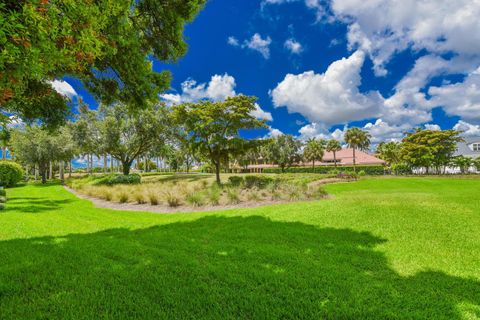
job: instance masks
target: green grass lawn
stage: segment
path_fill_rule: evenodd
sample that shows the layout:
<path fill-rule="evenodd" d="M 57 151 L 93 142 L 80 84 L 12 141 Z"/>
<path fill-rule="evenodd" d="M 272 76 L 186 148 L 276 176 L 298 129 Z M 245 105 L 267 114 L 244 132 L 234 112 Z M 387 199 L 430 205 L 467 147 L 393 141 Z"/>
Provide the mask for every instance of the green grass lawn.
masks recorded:
<path fill-rule="evenodd" d="M 29 185 L 8 190 L 9 200 L 6 211 L 0 212 L 0 319 L 130 319 L 229 318 L 254 319 L 290 318 L 331 319 L 480 319 L 480 180 L 436 178 L 379 178 L 326 186 L 332 197 L 327 200 L 218 212 L 168 215 L 116 211 L 94 208 L 89 201 L 77 199 L 57 185 Z"/>

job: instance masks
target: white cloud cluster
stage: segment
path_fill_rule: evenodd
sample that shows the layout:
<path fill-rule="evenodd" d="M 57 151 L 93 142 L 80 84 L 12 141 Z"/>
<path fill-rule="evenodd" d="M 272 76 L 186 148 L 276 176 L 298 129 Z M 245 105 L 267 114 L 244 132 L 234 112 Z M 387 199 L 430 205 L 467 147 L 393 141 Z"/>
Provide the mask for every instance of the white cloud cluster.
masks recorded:
<path fill-rule="evenodd" d="M 63 95 L 71 99 L 76 96 L 78 95 L 76 91 L 68 82 L 61 80 L 55 80 L 50 82 L 50 83 L 54 89 L 55 90 L 62 95 Z"/>
<path fill-rule="evenodd" d="M 467 136 L 480 136 L 480 125 L 476 125 L 460 120 L 453 128 L 454 130 L 463 131 L 462 135 Z"/>
<path fill-rule="evenodd" d="M 360 71 L 364 61 L 364 53 L 358 50 L 349 57 L 333 62 L 328 68 L 324 74 L 317 74 L 312 71 L 297 75 L 287 74 L 284 80 L 277 85 L 271 92 L 272 99 L 275 107 L 285 106 L 291 112 L 298 112 L 312 122 L 332 125 L 342 123 L 374 117 L 378 115 L 383 99 L 379 93 L 375 91 L 365 93 L 360 93 L 358 88 L 361 84 Z"/>
<path fill-rule="evenodd" d="M 208 83 L 202 83 L 198 84 L 195 80 L 191 79 L 184 81 L 181 85 L 181 93 L 175 94 L 170 93 L 168 94 L 164 94 L 160 97 L 168 104 L 171 105 L 189 102 L 193 102 L 205 99 L 216 101 L 220 101 L 230 97 L 236 96 L 237 94 L 235 90 L 236 85 L 235 78 L 226 73 L 223 75 L 214 75 Z M 257 118 L 269 121 L 273 121 L 272 114 L 263 110 L 258 104 L 255 104 L 256 108 L 251 114 Z"/>
<path fill-rule="evenodd" d="M 287 39 L 284 44 L 285 48 L 292 54 L 298 54 L 302 53 L 303 49 L 303 46 L 299 42 L 292 38 L 291 39 Z"/>
<path fill-rule="evenodd" d="M 260 53 L 265 59 L 270 59 L 270 45 L 272 42 L 271 38 L 268 35 L 266 38 L 262 38 L 262 37 L 259 33 L 255 33 L 251 38 L 246 40 L 241 44 L 239 40 L 232 36 L 228 37 L 227 42 L 229 44 L 236 47 L 246 48 Z"/>

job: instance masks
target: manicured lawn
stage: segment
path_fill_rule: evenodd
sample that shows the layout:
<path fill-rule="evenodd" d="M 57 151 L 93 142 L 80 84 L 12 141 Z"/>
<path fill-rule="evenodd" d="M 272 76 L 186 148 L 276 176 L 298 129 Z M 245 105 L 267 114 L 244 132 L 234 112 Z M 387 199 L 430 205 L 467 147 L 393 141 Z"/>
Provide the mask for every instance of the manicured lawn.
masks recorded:
<path fill-rule="evenodd" d="M 388 318 L 417 319 L 480 319 L 480 179 L 418 178 L 381 178 L 326 186 L 332 199 L 259 208 L 219 212 L 167 215 L 115 211 L 94 208 L 89 202 L 75 198 L 57 185 L 31 185 L 8 190 L 8 209 L 0 213 L 0 319 L 83 319 L 236 318 L 249 319 L 294 318 L 384 319 Z"/>

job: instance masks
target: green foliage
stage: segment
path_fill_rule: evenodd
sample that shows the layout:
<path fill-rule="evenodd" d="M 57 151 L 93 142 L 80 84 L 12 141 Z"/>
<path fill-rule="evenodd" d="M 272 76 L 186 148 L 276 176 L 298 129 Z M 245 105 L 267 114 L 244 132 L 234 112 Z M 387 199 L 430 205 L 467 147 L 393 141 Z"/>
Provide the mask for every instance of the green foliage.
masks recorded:
<path fill-rule="evenodd" d="M 342 148 L 340 142 L 334 139 L 327 141 L 326 150 L 328 152 L 332 152 L 334 156 L 334 165 L 337 166 L 336 155 L 337 152 L 342 150 Z"/>
<path fill-rule="evenodd" d="M 199 192 L 191 192 L 187 194 L 185 199 L 187 203 L 194 207 L 199 207 L 204 205 L 205 201 L 203 194 L 202 194 Z"/>
<path fill-rule="evenodd" d="M 237 204 L 240 202 L 240 198 L 239 189 L 235 188 L 227 188 L 227 198 L 229 203 L 232 204 Z"/>
<path fill-rule="evenodd" d="M 0 185 L 0 196 L 6 196 L 6 190 L 2 187 Z"/>
<path fill-rule="evenodd" d="M 231 176 L 228 178 L 230 186 L 238 187 L 244 184 L 245 181 L 243 177 L 239 176 Z"/>
<path fill-rule="evenodd" d="M 141 176 L 138 174 L 120 175 L 122 174 L 110 174 L 94 179 L 92 185 L 107 185 L 128 184 L 139 184 L 141 181 Z"/>
<path fill-rule="evenodd" d="M 348 146 L 353 149 L 353 167 L 356 172 L 356 157 L 355 152 L 358 148 L 358 150 L 366 150 L 369 148 L 371 141 L 371 135 L 367 132 L 355 127 L 349 129 L 345 132 L 344 139 Z"/>
<path fill-rule="evenodd" d="M 387 143 L 383 142 L 382 142 L 378 145 L 377 150 L 378 157 L 386 162 L 388 166 L 391 166 L 401 161 L 401 143 L 392 141 Z"/>
<path fill-rule="evenodd" d="M 12 161 L 0 161 L 0 186 L 7 187 L 11 187 L 15 186 L 19 182 L 20 182 L 24 174 L 24 172 L 22 168 L 19 164 Z"/>
<path fill-rule="evenodd" d="M 24 119 L 40 119 L 44 122 L 59 124 L 68 113 L 67 99 L 55 92 L 50 81 L 55 78 L 61 78 L 67 74 L 81 80 L 87 89 L 99 100 L 108 104 L 118 100 L 138 108 L 148 101 L 158 101 L 158 94 L 169 87 L 170 73 L 165 71 L 158 73 L 153 70 L 151 57 L 166 62 L 175 61 L 186 52 L 187 46 L 183 37 L 183 29 L 185 24 L 193 19 L 204 4 L 205 0 L 164 0 L 160 2 L 153 0 L 125 1 L 98 0 L 54 1 L 38 0 L 30 1 L 5 0 L 0 3 L 0 68 L 0 103 L 3 111 L 19 114 Z"/>
<path fill-rule="evenodd" d="M 0 203 L 0 211 L 4 210 L 6 208 L 6 204 L 4 203 Z"/>
<path fill-rule="evenodd" d="M 474 165 L 477 171 L 480 171 L 480 157 L 478 158 L 477 158 L 473 161 L 473 165 Z"/>
<path fill-rule="evenodd" d="M 180 196 L 179 195 L 174 193 L 174 192 L 167 191 L 164 195 L 165 195 L 165 199 L 167 202 L 168 206 L 172 207 L 176 207 L 180 206 L 181 202 Z"/>
<path fill-rule="evenodd" d="M 299 153 L 302 143 L 291 135 L 280 135 L 280 136 L 267 140 L 267 143 L 265 147 L 266 157 L 268 160 L 276 164 L 280 167 L 282 172 L 289 168 L 293 163 L 298 162 L 301 158 Z"/>
<path fill-rule="evenodd" d="M 468 173 L 468 171 L 473 164 L 474 162 L 472 158 L 463 156 L 456 156 L 458 157 L 454 157 L 451 161 L 451 164 L 459 168 L 462 174 Z"/>
<path fill-rule="evenodd" d="M 367 173 L 363 170 L 362 170 L 358 172 L 358 176 L 365 176 L 366 174 Z"/>
<path fill-rule="evenodd" d="M 311 161 L 313 166 L 314 166 L 316 161 L 321 161 L 323 157 L 325 148 L 326 142 L 322 140 L 318 140 L 314 138 L 310 138 L 306 143 L 303 152 L 303 156 L 304 160 L 309 161 Z"/>
<path fill-rule="evenodd" d="M 417 130 L 412 133 L 410 133 L 402 140 L 401 151 L 401 157 L 410 167 L 425 168 L 428 174 L 430 168 L 434 168 L 437 173 L 440 173 L 442 167 L 449 164 L 453 155 L 457 148 L 457 143 L 464 140 L 460 136 L 460 132 L 455 130 Z"/>
<path fill-rule="evenodd" d="M 250 189 L 253 188 L 263 189 L 267 187 L 269 184 L 274 182 L 273 178 L 268 176 L 254 175 L 250 175 L 245 177 L 245 186 Z"/>
<path fill-rule="evenodd" d="M 396 175 L 407 175 L 412 174 L 412 170 L 410 166 L 408 164 L 404 163 L 397 163 L 392 165 L 392 172 Z"/>
<path fill-rule="evenodd" d="M 230 156 L 234 157 L 244 153 L 250 149 L 258 145 L 258 141 L 241 139 L 239 132 L 241 130 L 255 129 L 266 127 L 265 122 L 257 119 L 251 114 L 256 108 L 256 97 L 240 96 L 230 97 L 223 101 L 218 102 L 206 101 L 201 101 L 197 103 L 187 103 L 173 107 L 173 115 L 177 124 L 182 126 L 186 134 L 184 139 L 194 151 L 211 162 L 215 170 L 217 183 L 220 183 L 220 170 L 223 163 L 227 162 Z"/>
<path fill-rule="evenodd" d="M 316 166 L 315 168 L 309 167 L 292 167 L 285 169 L 284 173 L 307 173 L 330 174 L 335 174 L 343 172 L 348 172 L 353 171 L 354 168 L 351 166 L 340 166 L 333 168 L 330 166 Z M 384 175 L 385 171 L 383 166 L 357 166 L 356 169 L 364 171 L 368 175 Z M 282 172 L 280 168 L 266 168 L 262 171 L 265 173 L 280 173 Z"/>

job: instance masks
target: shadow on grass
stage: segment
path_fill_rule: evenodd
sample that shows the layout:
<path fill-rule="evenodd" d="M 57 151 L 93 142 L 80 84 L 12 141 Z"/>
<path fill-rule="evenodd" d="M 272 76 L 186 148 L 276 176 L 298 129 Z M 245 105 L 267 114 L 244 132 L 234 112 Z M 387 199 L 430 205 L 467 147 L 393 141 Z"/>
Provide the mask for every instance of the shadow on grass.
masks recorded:
<path fill-rule="evenodd" d="M 175 318 L 248 318 L 309 318 L 362 319 L 366 318 L 387 319 L 460 319 L 464 316 L 480 316 L 480 283 L 472 279 L 465 279 L 434 271 L 421 272 L 409 277 L 402 277 L 389 267 L 387 258 L 374 247 L 386 241 L 370 234 L 344 229 L 317 228 L 299 223 L 276 222 L 260 217 L 215 217 L 204 218 L 191 222 L 176 223 L 139 230 L 114 229 L 92 234 L 72 235 L 61 238 L 48 237 L 0 242 L 0 318 L 5 319 L 34 318 L 138 318 L 142 319 Z"/>
<path fill-rule="evenodd" d="M 46 199 L 42 200 L 37 197 L 13 197 L 8 199 L 7 206 L 4 212 L 7 213 L 10 211 L 20 211 L 26 213 L 35 213 L 46 212 L 61 208 L 66 204 L 73 202 L 74 201 L 70 199 L 66 199 L 50 200 Z"/>

